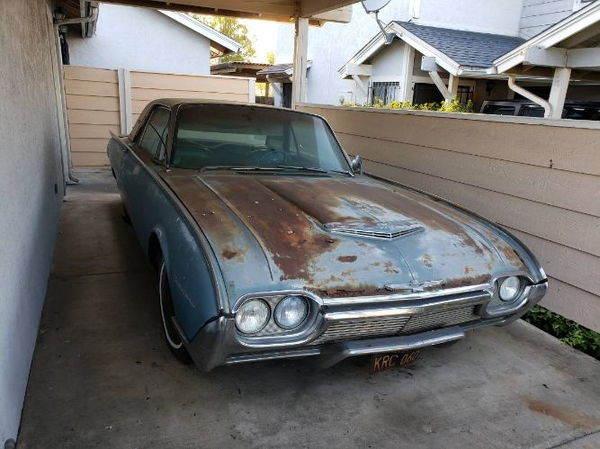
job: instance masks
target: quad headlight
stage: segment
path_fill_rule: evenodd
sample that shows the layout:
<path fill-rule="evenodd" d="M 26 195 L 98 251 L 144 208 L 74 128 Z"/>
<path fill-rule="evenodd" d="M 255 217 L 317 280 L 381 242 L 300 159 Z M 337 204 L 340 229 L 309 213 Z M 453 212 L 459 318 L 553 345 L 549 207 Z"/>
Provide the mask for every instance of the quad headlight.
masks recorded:
<path fill-rule="evenodd" d="M 252 299 L 244 303 L 237 312 L 235 319 L 237 328 L 243 333 L 248 334 L 253 334 L 258 332 L 264 328 L 270 319 L 270 307 L 263 299 Z"/>
<path fill-rule="evenodd" d="M 505 302 L 509 302 L 515 300 L 521 292 L 521 281 L 519 277 L 513 276 L 509 276 L 499 281 L 499 289 L 498 294 L 500 299 Z"/>
<path fill-rule="evenodd" d="M 287 330 L 296 328 L 303 322 L 307 315 L 309 310 L 309 306 L 305 298 L 298 296 L 287 296 L 280 301 L 275 308 L 274 317 L 276 324 L 280 327 Z"/>

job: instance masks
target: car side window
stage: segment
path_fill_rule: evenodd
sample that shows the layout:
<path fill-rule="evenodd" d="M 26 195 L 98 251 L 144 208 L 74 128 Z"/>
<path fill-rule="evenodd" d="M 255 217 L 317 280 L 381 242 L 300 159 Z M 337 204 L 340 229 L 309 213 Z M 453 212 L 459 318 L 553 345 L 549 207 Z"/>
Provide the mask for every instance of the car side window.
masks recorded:
<path fill-rule="evenodd" d="M 170 114 L 169 110 L 161 107 L 158 107 L 153 110 L 138 141 L 138 145 L 152 157 L 162 161 L 165 159 L 165 148 L 168 132 L 168 127 Z"/>

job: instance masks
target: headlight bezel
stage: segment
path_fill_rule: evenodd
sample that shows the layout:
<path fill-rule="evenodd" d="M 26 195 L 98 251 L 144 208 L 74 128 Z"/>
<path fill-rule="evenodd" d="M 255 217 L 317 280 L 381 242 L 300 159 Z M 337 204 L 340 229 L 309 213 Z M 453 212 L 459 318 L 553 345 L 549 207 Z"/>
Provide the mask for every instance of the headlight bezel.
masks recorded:
<path fill-rule="evenodd" d="M 493 318 L 501 316 L 509 315 L 516 312 L 526 305 L 531 288 L 532 280 L 524 273 L 519 272 L 517 273 L 507 273 L 497 277 L 493 281 L 493 288 L 490 300 L 482 310 L 482 316 L 485 318 Z M 500 290 L 501 282 L 510 277 L 516 277 L 520 280 L 520 285 L 517 293 L 513 299 L 509 300 L 503 300 L 500 296 Z"/>
<path fill-rule="evenodd" d="M 280 291 L 249 293 L 240 297 L 231 309 L 232 335 L 239 344 L 250 348 L 254 348 L 300 346 L 309 342 L 324 325 L 323 317 L 320 311 L 323 305 L 323 300 L 312 292 L 301 290 L 286 290 Z M 254 334 L 243 334 L 237 327 L 235 322 L 238 311 L 246 302 L 256 298 L 264 299 L 270 307 L 271 311 L 269 322 L 262 330 Z M 297 327 L 287 330 L 280 327 L 274 320 L 274 311 L 279 302 L 289 296 L 300 296 L 304 298 L 308 306 L 307 314 Z"/>

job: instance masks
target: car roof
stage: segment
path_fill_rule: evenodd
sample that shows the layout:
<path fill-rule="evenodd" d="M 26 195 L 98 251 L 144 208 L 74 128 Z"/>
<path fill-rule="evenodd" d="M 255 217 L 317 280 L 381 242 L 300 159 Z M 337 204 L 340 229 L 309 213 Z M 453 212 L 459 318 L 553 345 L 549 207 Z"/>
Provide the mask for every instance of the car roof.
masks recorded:
<path fill-rule="evenodd" d="M 171 108 L 177 106 L 189 104 L 196 105 L 200 105 L 204 104 L 209 105 L 225 105 L 245 107 L 255 107 L 279 110 L 289 112 L 294 112 L 311 115 L 307 113 L 291 109 L 255 103 L 217 100 L 181 98 L 162 98 L 151 101 L 148 105 L 160 104 Z"/>

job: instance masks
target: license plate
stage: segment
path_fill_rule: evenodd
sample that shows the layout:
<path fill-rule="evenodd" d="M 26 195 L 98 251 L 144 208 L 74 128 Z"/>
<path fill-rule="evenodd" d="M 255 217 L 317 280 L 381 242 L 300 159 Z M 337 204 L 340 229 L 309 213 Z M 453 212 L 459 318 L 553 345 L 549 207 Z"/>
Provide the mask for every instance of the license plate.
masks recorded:
<path fill-rule="evenodd" d="M 371 373 L 377 373 L 386 370 L 405 366 L 414 362 L 420 358 L 421 353 L 420 349 L 415 351 L 374 355 L 371 358 L 370 369 Z"/>

